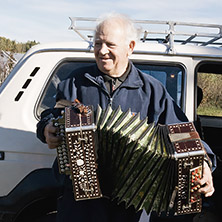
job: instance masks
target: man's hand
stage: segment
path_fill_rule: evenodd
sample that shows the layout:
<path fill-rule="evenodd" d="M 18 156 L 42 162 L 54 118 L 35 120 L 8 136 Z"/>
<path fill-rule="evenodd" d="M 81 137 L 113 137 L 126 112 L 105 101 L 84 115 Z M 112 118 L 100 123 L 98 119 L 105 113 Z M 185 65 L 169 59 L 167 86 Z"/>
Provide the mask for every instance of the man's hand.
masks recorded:
<path fill-rule="evenodd" d="M 58 128 L 53 126 L 53 123 L 51 122 L 48 124 L 47 124 L 44 130 L 44 135 L 46 139 L 46 143 L 47 143 L 49 148 L 51 149 L 56 148 L 58 147 L 61 141 L 61 137 L 56 135 L 57 131 L 58 133 Z"/>
<path fill-rule="evenodd" d="M 202 179 L 201 179 L 197 182 L 202 186 L 199 190 L 199 192 L 205 195 L 205 197 L 213 196 L 211 195 L 213 194 L 215 190 L 213 184 L 213 180 L 211 171 L 207 163 L 206 162 L 205 160 L 204 162 L 203 175 Z"/>

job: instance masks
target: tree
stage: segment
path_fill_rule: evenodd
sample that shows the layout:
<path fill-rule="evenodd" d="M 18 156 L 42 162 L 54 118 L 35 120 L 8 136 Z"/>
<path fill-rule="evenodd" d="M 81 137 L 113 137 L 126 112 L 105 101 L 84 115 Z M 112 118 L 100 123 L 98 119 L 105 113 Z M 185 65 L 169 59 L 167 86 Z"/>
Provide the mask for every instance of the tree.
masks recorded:
<path fill-rule="evenodd" d="M 39 44 L 39 42 L 33 41 L 28 41 L 25 43 L 16 42 L 15 40 L 11 40 L 4 37 L 0 37 L 0 50 L 8 51 L 9 52 L 20 53 L 24 53 L 28 51 L 31 47 L 37 44 Z"/>
<path fill-rule="evenodd" d="M 39 44 L 39 42 L 33 41 L 28 41 L 25 43 L 16 42 L 15 40 L 11 40 L 4 37 L 0 37 L 0 79 L 0 85 L 2 84 L 5 79 L 11 71 L 15 64 L 13 62 L 13 54 L 16 53 L 24 53 L 28 51 L 31 47 L 37 44 Z"/>
<path fill-rule="evenodd" d="M 198 76 L 198 84 L 203 91 L 204 96 L 203 98 L 202 105 L 205 105 L 205 107 L 214 106 L 212 107 L 222 108 L 222 74 L 204 73 L 199 73 Z"/>

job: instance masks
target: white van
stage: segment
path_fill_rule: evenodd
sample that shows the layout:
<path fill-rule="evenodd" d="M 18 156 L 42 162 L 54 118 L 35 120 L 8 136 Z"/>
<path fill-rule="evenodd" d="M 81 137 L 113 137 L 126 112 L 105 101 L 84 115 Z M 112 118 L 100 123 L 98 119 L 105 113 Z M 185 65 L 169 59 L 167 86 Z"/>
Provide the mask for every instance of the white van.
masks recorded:
<path fill-rule="evenodd" d="M 61 80 L 66 79 L 73 70 L 81 66 L 85 66 L 95 62 L 91 37 L 93 28 L 79 27 L 78 22 L 88 22 L 93 23 L 96 19 L 71 18 L 72 23 L 71 28 L 79 34 L 85 41 L 57 43 L 38 45 L 29 50 L 17 64 L 0 88 L 0 200 L 0 221 L 32 221 L 34 217 L 36 221 L 53 221 L 52 216 L 56 208 L 56 199 L 60 187 L 53 179 L 51 167 L 56 155 L 55 150 L 49 150 L 46 144 L 41 143 L 36 136 L 36 125 L 39 120 L 41 111 L 54 106 L 55 102 L 56 87 Z M 190 121 L 194 121 L 201 136 L 210 146 L 217 156 L 218 160 L 218 167 L 214 174 L 214 181 L 216 189 L 215 194 L 210 200 L 213 204 L 215 214 L 219 213 L 220 209 L 219 201 L 222 195 L 220 187 L 222 149 L 221 141 L 222 129 L 222 44 L 222 26 L 218 25 L 155 21 L 146 21 L 135 21 L 141 28 L 141 39 L 137 44 L 131 59 L 137 67 L 149 75 L 153 76 L 162 82 L 176 102 L 186 114 Z M 161 31 L 155 31 L 156 26 L 160 26 Z M 200 100 L 202 94 L 202 102 Z"/>

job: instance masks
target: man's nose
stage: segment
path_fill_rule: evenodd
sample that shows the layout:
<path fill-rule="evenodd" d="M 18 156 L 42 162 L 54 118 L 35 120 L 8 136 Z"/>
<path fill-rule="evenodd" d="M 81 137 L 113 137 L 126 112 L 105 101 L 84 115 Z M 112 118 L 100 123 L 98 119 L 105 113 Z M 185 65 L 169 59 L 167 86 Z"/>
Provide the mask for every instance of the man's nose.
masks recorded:
<path fill-rule="evenodd" d="M 108 53 L 109 53 L 109 51 L 107 46 L 105 43 L 101 44 L 100 53 L 100 54 L 104 55 Z"/>

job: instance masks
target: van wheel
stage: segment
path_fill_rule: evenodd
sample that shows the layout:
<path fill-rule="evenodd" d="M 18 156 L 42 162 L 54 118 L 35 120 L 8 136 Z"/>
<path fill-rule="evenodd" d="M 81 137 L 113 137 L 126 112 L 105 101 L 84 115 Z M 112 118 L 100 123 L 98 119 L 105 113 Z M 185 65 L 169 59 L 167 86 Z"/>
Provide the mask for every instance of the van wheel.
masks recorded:
<path fill-rule="evenodd" d="M 55 222 L 56 220 L 56 212 L 57 214 L 56 207 L 57 199 L 56 197 L 52 197 L 54 198 L 42 199 L 40 200 L 35 202 L 25 208 L 16 218 L 14 222 L 31 222 L 29 221 L 36 222 Z"/>

